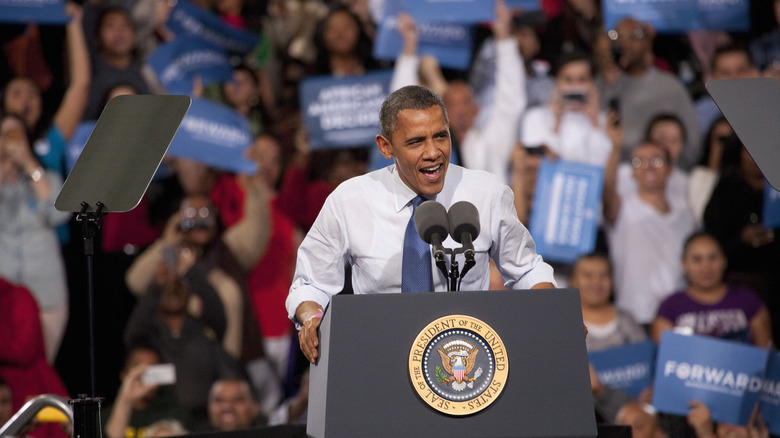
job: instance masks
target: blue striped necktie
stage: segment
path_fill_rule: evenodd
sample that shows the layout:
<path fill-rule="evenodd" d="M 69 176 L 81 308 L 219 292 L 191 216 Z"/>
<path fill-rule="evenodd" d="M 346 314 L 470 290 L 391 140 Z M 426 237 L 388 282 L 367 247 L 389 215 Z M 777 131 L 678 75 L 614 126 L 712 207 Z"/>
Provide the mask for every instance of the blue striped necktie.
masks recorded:
<path fill-rule="evenodd" d="M 426 198 L 418 196 L 412 200 L 413 208 L 413 213 L 407 225 L 404 242 L 402 265 L 402 283 L 401 288 L 402 292 L 426 292 L 433 291 L 433 283 L 431 267 L 431 255 L 429 244 L 423 241 L 417 231 L 414 219 L 414 214 L 417 208 Z"/>

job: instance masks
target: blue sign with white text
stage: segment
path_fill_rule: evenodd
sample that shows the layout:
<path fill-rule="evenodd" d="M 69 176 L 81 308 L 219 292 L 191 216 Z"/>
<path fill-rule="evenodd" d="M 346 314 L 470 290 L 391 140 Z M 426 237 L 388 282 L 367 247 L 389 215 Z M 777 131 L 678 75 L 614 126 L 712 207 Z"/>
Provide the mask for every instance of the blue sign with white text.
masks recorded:
<path fill-rule="evenodd" d="M 358 147 L 374 145 L 376 135 L 380 132 L 379 123 L 379 110 L 388 93 L 392 71 L 374 71 L 363 75 L 338 78 L 330 76 L 310 77 L 303 80 L 300 85 L 300 100 L 305 124 L 310 137 L 310 145 L 311 149 Z"/>
<path fill-rule="evenodd" d="M 730 31 L 750 31 L 749 0 L 731 0 L 727 1 L 717 0 L 602 0 L 605 29 L 612 29 L 623 17 L 632 17 L 640 21 L 648 23 L 658 32 L 668 32 L 675 33 L 698 29 L 706 29 Z"/>
<path fill-rule="evenodd" d="M 727 1 L 719 0 L 698 0 L 698 20 L 696 28 L 720 30 L 731 32 L 745 32 L 750 31 L 750 6 L 748 0 L 731 0 Z"/>
<path fill-rule="evenodd" d="M 20 23 L 25 24 L 29 23 L 50 24 L 66 24 L 71 20 L 65 12 L 65 0 L 0 0 L 0 22 L 7 23 Z"/>
<path fill-rule="evenodd" d="M 769 352 L 751 345 L 702 336 L 678 334 L 667 330 L 662 335 L 661 341 L 659 345 L 652 404 L 658 411 L 685 416 L 689 412 L 688 403 L 694 400 L 701 401 L 709 408 L 713 421 L 743 425 L 747 424 L 755 404 L 761 395 L 763 380 Z"/>
<path fill-rule="evenodd" d="M 471 59 L 474 28 L 469 25 L 453 23 L 437 23 L 417 22 L 418 36 L 418 55 L 430 55 L 436 58 L 441 66 L 465 71 L 469 66 Z M 377 30 L 376 40 L 373 51 L 373 56 L 377 59 L 394 61 L 403 50 L 403 41 L 397 29 L 398 25 L 397 14 L 401 11 L 397 4 L 389 3 L 386 6 L 384 17 Z"/>
<path fill-rule="evenodd" d="M 97 120 L 88 120 L 80 122 L 71 138 L 66 145 L 65 156 L 66 175 L 70 173 L 83 151 L 97 123 Z M 159 167 L 153 178 L 154 180 L 170 175 L 170 171 L 163 162 Z"/>
<path fill-rule="evenodd" d="M 246 149 L 251 145 L 252 137 L 248 120 L 232 109 L 224 105 L 204 99 L 193 99 L 191 105 L 171 143 L 167 153 L 172 156 L 189 158 L 218 169 L 251 174 L 256 172 L 256 164 L 244 156 Z"/>
<path fill-rule="evenodd" d="M 553 161 L 543 159 L 538 170 L 530 222 L 530 231 L 537 246 L 537 252 L 546 259 L 566 263 L 572 263 L 582 254 L 588 253 L 594 250 L 601 205 L 601 196 L 603 184 L 603 167 L 559 160 Z"/>
<path fill-rule="evenodd" d="M 66 172 L 69 174 L 82 152 L 90 136 L 96 125 L 97 120 L 89 120 L 87 121 L 83 121 L 77 126 L 76 130 L 67 144 L 65 154 L 65 158 Z"/>
<path fill-rule="evenodd" d="M 201 78 L 204 87 L 213 83 L 227 81 L 232 79 L 232 68 L 225 52 L 220 48 L 202 39 L 184 36 L 180 36 L 167 43 L 162 45 L 149 56 L 147 63 L 151 66 L 160 82 L 170 94 L 180 94 L 187 95 L 191 94 L 193 87 L 193 80 L 196 76 Z"/>
<path fill-rule="evenodd" d="M 763 209 L 762 214 L 763 222 L 763 226 L 768 229 L 772 229 L 780 227 L 780 191 L 775 189 L 765 180 Z"/>
<path fill-rule="evenodd" d="M 402 4 L 403 10 L 407 11 L 418 23 L 427 22 L 472 24 L 493 21 L 495 14 L 495 0 L 400 0 Z"/>
<path fill-rule="evenodd" d="M 506 0 L 505 4 L 508 8 L 513 9 L 518 9 L 524 11 L 528 11 L 541 10 L 541 4 L 540 0 Z"/>
<path fill-rule="evenodd" d="M 188 0 L 178 0 L 171 12 L 166 25 L 176 36 L 190 36 L 203 39 L 231 54 L 243 56 L 252 51 L 259 42 L 259 36 L 252 32 L 232 27 L 215 14 L 193 4 Z"/>
<path fill-rule="evenodd" d="M 656 344 L 652 341 L 645 341 L 606 350 L 588 353 L 589 361 L 596 371 L 600 382 L 612 388 L 618 389 L 638 398 L 644 390 L 652 386 L 653 381 L 656 352 Z"/>
<path fill-rule="evenodd" d="M 682 32 L 689 29 L 697 18 L 697 0 L 640 0 L 602 0 L 602 6 L 605 29 L 613 29 L 620 20 L 626 17 L 632 17 L 640 21 L 648 23 L 658 32 Z"/>
<path fill-rule="evenodd" d="M 760 413 L 763 420 L 769 429 L 770 432 L 773 436 L 780 435 L 780 352 L 776 351 L 772 351 L 769 356 L 763 387 L 762 393 L 760 397 Z"/>

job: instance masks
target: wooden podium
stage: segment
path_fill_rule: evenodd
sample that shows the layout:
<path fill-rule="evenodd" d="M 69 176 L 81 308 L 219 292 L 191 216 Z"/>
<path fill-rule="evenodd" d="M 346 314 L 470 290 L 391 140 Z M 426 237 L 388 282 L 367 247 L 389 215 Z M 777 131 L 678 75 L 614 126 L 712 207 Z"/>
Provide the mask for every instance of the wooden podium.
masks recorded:
<path fill-rule="evenodd" d="M 342 437 L 376 437 L 455 436 L 482 437 L 596 437 L 597 433 L 579 297 L 577 289 L 419 293 L 334 296 L 322 320 L 320 358 L 311 371 L 307 435 L 319 438 Z M 464 379 L 457 379 L 452 366 L 445 364 L 446 353 L 458 364 L 466 363 Z M 457 347 L 462 345 L 474 353 L 468 357 Z"/>

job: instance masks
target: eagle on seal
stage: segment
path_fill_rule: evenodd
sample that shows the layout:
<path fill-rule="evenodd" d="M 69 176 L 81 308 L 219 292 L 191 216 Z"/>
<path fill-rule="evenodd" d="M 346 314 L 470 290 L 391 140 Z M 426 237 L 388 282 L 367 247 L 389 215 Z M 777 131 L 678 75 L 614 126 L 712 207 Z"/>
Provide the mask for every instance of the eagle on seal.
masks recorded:
<path fill-rule="evenodd" d="M 441 358 L 443 368 L 450 377 L 441 382 L 449 385 L 453 381 L 459 384 L 466 382 L 472 382 L 476 380 L 468 377 L 475 365 L 476 361 L 476 356 L 479 350 L 467 341 L 459 340 L 453 341 L 442 347 L 436 348 Z"/>

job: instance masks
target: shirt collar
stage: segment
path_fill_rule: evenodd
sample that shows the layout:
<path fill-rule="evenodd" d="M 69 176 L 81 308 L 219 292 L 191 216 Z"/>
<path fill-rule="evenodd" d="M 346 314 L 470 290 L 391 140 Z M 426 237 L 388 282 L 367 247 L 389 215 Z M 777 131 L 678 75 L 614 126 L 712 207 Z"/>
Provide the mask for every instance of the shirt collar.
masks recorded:
<path fill-rule="evenodd" d="M 389 165 L 389 170 L 391 174 L 391 186 L 392 188 L 396 212 L 400 211 L 408 205 L 418 195 L 401 180 L 396 164 Z M 448 167 L 447 175 L 445 177 L 445 183 L 441 192 L 433 197 L 423 196 L 427 200 L 432 200 L 447 199 L 450 197 L 448 188 L 447 180 L 456 177 L 449 175 L 454 166 L 451 162 Z"/>
<path fill-rule="evenodd" d="M 414 191 L 407 186 L 402 180 L 398 171 L 397 166 L 394 164 L 390 166 L 390 171 L 392 175 L 391 181 L 392 181 L 391 185 L 393 192 L 395 207 L 395 211 L 398 212 L 407 206 L 417 195 Z"/>

